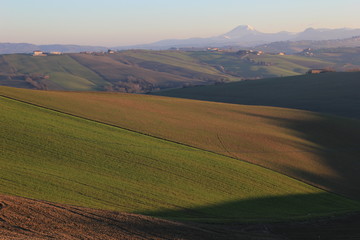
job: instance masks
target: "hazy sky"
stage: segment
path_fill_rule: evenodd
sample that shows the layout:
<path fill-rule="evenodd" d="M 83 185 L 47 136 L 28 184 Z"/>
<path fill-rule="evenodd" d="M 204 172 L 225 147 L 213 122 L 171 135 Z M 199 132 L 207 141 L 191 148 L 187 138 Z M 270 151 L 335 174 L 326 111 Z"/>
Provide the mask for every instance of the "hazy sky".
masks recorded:
<path fill-rule="evenodd" d="M 275 32 L 285 30 L 295 32 L 301 31 L 309 27 L 317 28 L 321 27 L 336 28 L 346 27 L 353 28 L 360 28 L 360 0 L 216 0 L 0 0 L 0 42 L 25 42 L 39 44 L 59 43 L 64 44 L 81 44 L 111 46 L 131 45 L 141 43 L 147 43 L 170 38 L 206 37 L 223 34 L 239 25 L 248 24 L 263 32 Z"/>

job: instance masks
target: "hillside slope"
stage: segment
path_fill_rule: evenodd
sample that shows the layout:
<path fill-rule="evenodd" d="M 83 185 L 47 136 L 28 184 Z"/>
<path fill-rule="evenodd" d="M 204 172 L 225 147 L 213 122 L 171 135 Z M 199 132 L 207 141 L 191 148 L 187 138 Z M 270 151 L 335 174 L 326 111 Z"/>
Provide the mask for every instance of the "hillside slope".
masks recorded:
<path fill-rule="evenodd" d="M 1 125 L 1 168 L 0 189 L 1 193 L 88 207 L 137 213 L 166 218 L 196 221 L 270 221 L 284 219 L 294 219 L 336 214 L 359 210 L 360 202 L 347 199 L 324 191 L 267 169 L 234 159 L 107 125 L 79 118 L 1 97 L 0 105 Z"/>
<path fill-rule="evenodd" d="M 360 188 L 356 183 L 360 182 L 360 175 L 358 174 L 360 153 L 359 149 L 360 135 L 360 121 L 338 118 L 303 111 L 269 107 L 247 106 L 162 97 L 156 96 L 107 93 L 86 93 L 35 91 L 1 87 L 0 91 L 1 95 L 7 96 L 87 118 L 123 127 L 140 132 L 198 147 L 270 168 L 328 190 L 355 198 L 360 200 Z"/>
<path fill-rule="evenodd" d="M 36 89 L 83 91 L 108 91 L 131 92 L 147 92 L 160 89 L 202 84 L 209 84 L 217 82 L 222 82 L 238 80 L 239 78 L 226 74 L 209 65 L 204 64 L 193 58 L 189 57 L 182 53 L 168 51 L 160 52 L 138 51 L 128 51 L 126 52 L 110 54 L 101 53 L 52 55 L 39 57 L 23 54 L 0 55 L 0 85 Z"/>
<path fill-rule="evenodd" d="M 209 52 L 199 51 L 197 52 L 188 52 L 187 54 L 192 57 L 199 60 L 204 63 L 211 65 L 223 70 L 226 73 L 246 79 L 269 78 L 273 77 L 292 76 L 306 73 L 311 68 L 319 68 L 332 67 L 336 64 L 331 61 L 331 59 L 323 60 L 319 58 L 311 58 L 302 56 L 288 55 L 283 56 L 275 54 L 270 54 L 266 53 L 259 55 L 252 53 L 246 53 L 241 54 L 232 52 Z"/>
<path fill-rule="evenodd" d="M 360 94 L 358 94 L 360 87 L 360 72 L 355 72 L 343 73 L 331 73 L 307 75 L 291 77 L 271 79 L 265 79 L 253 81 L 244 81 L 226 84 L 209 86 L 177 89 L 153 93 L 157 95 L 176 97 L 240 104 L 253 105 L 274 106 L 307 110 L 341 116 L 345 117 L 360 118 Z"/>
<path fill-rule="evenodd" d="M 37 57 L 25 54 L 0 55 L 0 85 L 34 89 L 77 91 L 109 91 L 139 93 L 150 92 L 163 89 L 187 87 L 197 85 L 205 85 L 237 81 L 243 79 L 288 76 L 303 74 L 310 68 L 322 68 L 352 63 L 348 60 L 328 57 L 323 59 L 301 56 L 282 56 L 271 54 L 263 54 L 259 56 L 253 53 L 245 54 L 240 54 L 233 52 L 222 52 L 200 51 L 187 52 L 183 51 L 159 51 L 131 50 L 111 54 L 103 53 L 90 53 L 55 55 Z"/>
<path fill-rule="evenodd" d="M 252 239 L 271 240 L 296 239 L 300 240 L 321 238 L 331 240 L 358 238 L 360 234 L 358 228 L 360 221 L 360 216 L 358 215 L 327 219 L 314 220 L 307 222 L 277 223 L 261 224 L 257 223 L 251 224 L 221 224 L 181 223 L 140 215 L 79 207 L 11 196 L 0 195 L 0 235 L 2 240 L 27 239 L 45 240 L 50 239 L 67 239 L 112 240 L 125 239 L 134 240 L 157 239 L 186 239 L 191 240 L 232 239 L 245 240 Z"/>
<path fill-rule="evenodd" d="M 70 240 L 81 239 L 97 240 L 99 239 L 106 240 L 123 239 L 130 240 L 161 239 L 218 239 L 228 236 L 232 238 L 230 234 L 216 232 L 182 223 L 178 223 L 174 222 L 140 215 L 110 211 L 92 209 L 66 205 L 17 197 L 0 195 L 0 238 L 4 240 L 17 239 L 66 239 Z M 276 239 L 269 236 L 263 239 Z M 239 237 L 239 239 L 246 239 L 246 233 L 245 238 Z"/>
<path fill-rule="evenodd" d="M 13 80 L 22 81 L 23 84 L 27 84 L 26 88 L 39 89 L 67 90 L 84 91 L 90 91 L 101 90 L 101 87 L 107 82 L 91 70 L 86 68 L 67 55 L 40 57 L 34 57 L 30 55 L 20 54 L 14 54 L 12 55 L 4 55 L 0 56 L 1 60 L 0 69 L 0 84 L 19 87 Z"/>

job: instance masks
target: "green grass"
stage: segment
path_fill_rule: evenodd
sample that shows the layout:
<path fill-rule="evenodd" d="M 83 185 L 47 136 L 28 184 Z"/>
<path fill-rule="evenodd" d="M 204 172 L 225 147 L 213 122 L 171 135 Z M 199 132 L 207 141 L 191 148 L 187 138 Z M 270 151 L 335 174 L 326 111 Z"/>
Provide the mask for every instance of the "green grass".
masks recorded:
<path fill-rule="evenodd" d="M 55 83 L 54 88 L 58 90 L 96 90 L 107 83 L 101 77 L 89 69 L 83 66 L 67 55 L 56 56 L 38 57 L 22 54 L 13 54 L 11 55 L 3 55 L 4 59 L 15 69 L 17 73 L 26 74 L 36 74 L 49 75 L 50 86 Z"/>
<path fill-rule="evenodd" d="M 204 51 L 198 52 L 164 51 L 129 50 L 114 54 L 100 54 L 96 55 L 84 54 L 66 54 L 58 56 L 35 57 L 24 54 L 1 55 L 0 60 L 0 75 L 14 74 L 19 76 L 38 74 L 51 77 L 41 81 L 49 90 L 86 91 L 103 91 L 107 90 L 129 92 L 147 92 L 160 89 L 175 88 L 192 85 L 205 85 L 220 82 L 237 81 L 243 78 L 260 78 L 297 75 L 305 72 L 310 68 L 326 67 L 333 66 L 331 60 L 326 61 L 298 56 L 279 56 L 266 54 L 259 56 L 251 55 L 247 56 L 256 62 L 272 63 L 270 67 L 250 62 L 234 53 L 222 52 L 210 52 Z M 1 85 L 16 86 L 25 86 L 35 87 L 26 83 L 24 78 L 24 84 L 19 84 L 18 82 L 2 81 Z"/>
<path fill-rule="evenodd" d="M 319 68 L 330 67 L 336 64 L 332 62 L 319 59 L 316 59 L 299 56 L 284 56 L 265 54 L 258 56 L 251 54 L 244 56 L 240 56 L 234 53 L 220 52 L 205 52 L 189 52 L 188 55 L 207 64 L 223 66 L 228 73 L 231 73 L 244 78 L 262 78 L 286 76 L 290 76 L 303 74 L 311 68 Z M 270 66 L 266 66 L 255 64 L 261 62 L 271 64 Z M 255 61 L 255 63 L 251 63 L 245 59 L 249 58 Z"/>
<path fill-rule="evenodd" d="M 237 160 L 158 139 L 110 126 L 82 119 L 1 97 L 0 102 L 0 165 L 1 169 L 0 182 L 0 193 L 21 196 L 89 207 L 131 212 L 142 213 L 176 219 L 208 221 L 230 221 L 273 220 L 304 218 L 341 213 L 360 209 L 359 202 L 349 200 L 323 191 L 269 170 Z M 267 202 L 266 198 L 281 198 L 283 204 L 274 209 L 272 204 L 255 204 L 260 198 Z M 228 202 L 244 202 L 254 202 L 250 204 L 235 204 L 235 208 L 229 208 Z M 307 196 L 308 201 L 303 201 L 303 196 Z M 265 211 L 256 211 L 257 206 Z M 255 210 L 249 212 L 249 205 Z M 216 206 L 216 211 L 210 206 Z M 164 216 L 164 210 L 169 212 Z"/>
<path fill-rule="evenodd" d="M 51 74 L 51 81 L 61 88 L 59 89 L 64 89 L 76 91 L 88 91 L 95 90 L 97 86 L 92 82 L 84 78 L 78 76 L 72 75 L 62 72 L 54 72 L 52 73 Z"/>
<path fill-rule="evenodd" d="M 69 92 L 34 91 L 21 89 L 0 87 L 0 94 L 76 115 L 130 129 L 140 132 L 179 142 L 243 160 L 269 168 L 325 189 L 360 200 L 360 187 L 354 183 L 360 182 L 360 175 L 358 174 L 360 154 L 360 121 L 354 120 L 332 117 L 304 111 L 270 107 L 248 106 L 154 96 L 130 94 Z M 217 91 L 220 95 L 225 92 Z"/>
<path fill-rule="evenodd" d="M 186 69 L 203 73 L 211 74 L 216 75 L 223 75 L 214 68 L 208 65 L 201 64 L 197 59 L 190 57 L 187 53 L 183 52 L 169 51 L 145 51 L 127 51 L 123 53 L 123 55 L 132 57 L 143 60 L 150 61 L 158 62 L 164 64 L 180 67 Z"/>

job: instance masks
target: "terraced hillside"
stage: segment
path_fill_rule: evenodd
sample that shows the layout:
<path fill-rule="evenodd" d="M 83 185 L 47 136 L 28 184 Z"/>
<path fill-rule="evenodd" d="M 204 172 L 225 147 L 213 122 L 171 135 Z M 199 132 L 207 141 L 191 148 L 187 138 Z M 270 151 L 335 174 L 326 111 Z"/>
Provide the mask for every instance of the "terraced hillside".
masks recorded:
<path fill-rule="evenodd" d="M 7 98 L 1 97 L 0 105 L 1 125 L 1 193 L 95 208 L 138 213 L 166 218 L 196 221 L 256 221 L 306 218 L 355 211 L 360 209 L 360 202 L 347 199 L 324 191 L 264 168 L 238 160 L 111 126 L 57 112 Z"/>
<path fill-rule="evenodd" d="M 282 78 L 266 79 L 251 81 L 244 81 L 219 85 L 194 87 L 157 92 L 153 94 L 159 95 L 211 101 L 241 104 L 271 106 L 300 109 L 335 115 L 360 119 L 360 94 L 358 93 L 360 88 L 360 72 L 340 72 L 338 73 L 330 73 L 306 75 Z"/>
<path fill-rule="evenodd" d="M 269 107 L 247 106 L 153 96 L 126 94 L 35 91 L 1 87 L 0 91 L 1 95 L 18 99 L 75 115 L 125 128 L 219 153 L 228 156 L 260 165 L 277 171 L 330 191 L 360 200 L 360 188 L 356 183 L 360 182 L 360 177 L 358 173 L 360 153 L 360 121 L 333 117 L 303 111 Z M 230 208 L 234 202 L 230 201 L 226 207 Z"/>

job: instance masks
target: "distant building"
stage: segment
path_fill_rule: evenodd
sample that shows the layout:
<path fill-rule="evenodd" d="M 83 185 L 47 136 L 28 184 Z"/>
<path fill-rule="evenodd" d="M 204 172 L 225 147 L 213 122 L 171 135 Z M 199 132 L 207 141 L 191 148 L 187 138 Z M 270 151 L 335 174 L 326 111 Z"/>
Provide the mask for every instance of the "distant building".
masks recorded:
<path fill-rule="evenodd" d="M 114 54 L 115 52 L 115 51 L 110 49 L 106 52 L 109 54 Z"/>
<path fill-rule="evenodd" d="M 277 54 L 281 56 L 287 55 L 283 52 L 281 52 L 279 53 Z"/>
<path fill-rule="evenodd" d="M 305 49 L 301 52 L 299 53 L 300 55 L 309 56 L 311 57 L 314 56 L 313 50 L 311 48 L 307 48 Z"/>
<path fill-rule="evenodd" d="M 84 52 L 80 52 L 80 54 L 86 54 L 90 55 L 94 53 L 95 52 L 87 51 L 82 51 Z"/>
<path fill-rule="evenodd" d="M 34 53 L 31 55 L 36 56 L 48 56 L 46 54 L 41 51 L 37 50 L 32 52 Z"/>
<path fill-rule="evenodd" d="M 211 47 L 207 48 L 207 51 L 214 52 L 222 52 L 223 50 L 219 48 L 209 48 Z"/>
<path fill-rule="evenodd" d="M 263 51 L 247 50 L 240 50 L 236 53 L 241 56 L 249 54 L 251 54 L 259 56 L 265 53 Z"/>
<path fill-rule="evenodd" d="M 52 55 L 62 55 L 62 52 L 54 51 L 49 53 Z"/>
<path fill-rule="evenodd" d="M 335 70 L 329 69 L 311 69 L 306 73 L 309 74 L 317 74 L 331 72 L 335 72 Z"/>
<path fill-rule="evenodd" d="M 323 70 L 321 69 L 312 69 L 308 71 L 307 74 L 317 74 L 322 73 Z"/>

